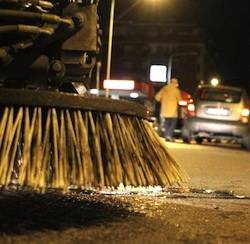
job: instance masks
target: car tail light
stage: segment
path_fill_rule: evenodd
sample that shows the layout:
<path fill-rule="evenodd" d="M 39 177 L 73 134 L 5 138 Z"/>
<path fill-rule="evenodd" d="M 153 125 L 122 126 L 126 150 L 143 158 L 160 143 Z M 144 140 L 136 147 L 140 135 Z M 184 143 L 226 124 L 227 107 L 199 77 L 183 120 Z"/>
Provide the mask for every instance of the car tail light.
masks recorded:
<path fill-rule="evenodd" d="M 187 106 L 188 102 L 185 100 L 181 100 L 177 103 L 181 106 Z"/>
<path fill-rule="evenodd" d="M 248 108 L 243 108 L 241 112 L 241 121 L 244 123 L 248 123 L 249 119 L 250 111 Z"/>
<path fill-rule="evenodd" d="M 196 115 L 195 110 L 195 105 L 193 103 L 189 103 L 191 104 L 188 104 L 187 109 L 188 111 L 188 115 L 192 117 L 194 117 Z"/>
<path fill-rule="evenodd" d="M 242 108 L 241 115 L 241 116 L 246 117 L 248 117 L 250 113 L 249 109 L 245 108 L 243 110 Z"/>

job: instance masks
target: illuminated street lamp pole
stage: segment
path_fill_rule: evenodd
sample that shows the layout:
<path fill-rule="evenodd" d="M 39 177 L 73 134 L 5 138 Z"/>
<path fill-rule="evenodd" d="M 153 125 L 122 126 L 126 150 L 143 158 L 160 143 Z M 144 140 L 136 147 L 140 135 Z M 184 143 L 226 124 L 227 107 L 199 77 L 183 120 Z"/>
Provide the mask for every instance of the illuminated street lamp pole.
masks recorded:
<path fill-rule="evenodd" d="M 114 24 L 115 6 L 115 0 L 111 0 L 110 16 L 109 27 L 108 47 L 107 64 L 106 76 L 106 80 L 110 80 L 111 76 L 111 68 L 112 50 L 113 34 Z M 129 11 L 135 7 L 140 3 L 141 3 L 141 0 L 138 0 L 132 4 L 128 9 L 119 16 L 118 15 L 118 20 L 121 20 L 124 16 L 128 14 Z M 109 95 L 109 91 L 110 90 L 106 89 L 105 94 L 106 97 L 110 96 Z"/>
<path fill-rule="evenodd" d="M 112 47 L 113 36 L 114 18 L 115 4 L 115 0 L 111 0 L 110 18 L 109 25 L 109 30 L 108 47 L 107 65 L 106 78 L 108 80 L 110 80 L 111 66 Z M 106 89 L 105 96 L 108 97 L 109 95 L 109 93 L 108 89 Z"/>
<path fill-rule="evenodd" d="M 109 80 L 110 78 L 111 68 L 111 64 L 112 48 L 113 35 L 114 23 L 114 18 L 115 4 L 115 0 L 111 0 L 110 18 L 109 25 L 109 32 L 108 45 L 108 49 L 107 66 L 107 72 L 106 79 Z"/>
<path fill-rule="evenodd" d="M 108 80 L 110 79 L 111 69 L 112 50 L 113 34 L 114 24 L 115 6 L 115 0 L 111 0 L 110 17 L 109 26 L 109 30 L 108 47 L 108 51 L 107 64 L 107 68 L 106 79 Z M 131 6 L 127 8 L 127 10 L 123 12 L 123 13 L 118 16 L 118 21 L 120 20 L 129 12 L 141 2 L 141 0 L 138 0 L 132 4 L 131 5 Z"/>
<path fill-rule="evenodd" d="M 109 27 L 108 47 L 107 64 L 106 76 L 106 80 L 110 80 L 111 76 L 111 69 L 112 51 L 113 34 L 114 24 L 115 6 L 115 0 L 111 0 L 110 16 Z M 137 1 L 133 3 L 130 7 L 119 16 L 118 15 L 118 20 L 121 20 L 124 16 L 141 2 L 141 0 L 137 0 Z M 109 91 L 110 90 L 106 89 L 105 94 L 106 97 L 110 96 L 109 95 Z"/>

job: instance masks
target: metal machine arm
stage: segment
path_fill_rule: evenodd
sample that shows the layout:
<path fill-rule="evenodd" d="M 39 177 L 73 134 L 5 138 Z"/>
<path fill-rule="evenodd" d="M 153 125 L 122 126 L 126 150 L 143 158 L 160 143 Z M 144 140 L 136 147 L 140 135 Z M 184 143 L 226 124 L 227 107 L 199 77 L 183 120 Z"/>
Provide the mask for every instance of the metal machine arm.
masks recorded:
<path fill-rule="evenodd" d="M 96 63 L 96 56 L 99 51 L 98 42 L 98 20 L 97 9 L 98 1 L 93 0 L 0 0 L 0 83 L 1 87 L 20 88 L 49 89 L 60 89 L 65 83 L 80 82 L 87 82 L 91 80 L 92 71 Z"/>

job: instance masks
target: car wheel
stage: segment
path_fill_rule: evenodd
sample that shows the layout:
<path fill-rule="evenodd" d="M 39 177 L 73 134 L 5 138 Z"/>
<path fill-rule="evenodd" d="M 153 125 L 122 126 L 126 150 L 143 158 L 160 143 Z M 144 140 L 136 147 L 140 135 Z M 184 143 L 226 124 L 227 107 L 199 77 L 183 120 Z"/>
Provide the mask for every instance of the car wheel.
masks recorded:
<path fill-rule="evenodd" d="M 241 142 L 242 147 L 248 150 L 249 152 L 250 150 L 250 135 L 243 137 L 242 144 Z"/>
<path fill-rule="evenodd" d="M 195 139 L 196 143 L 201 144 L 202 144 L 203 140 L 204 139 L 200 137 L 196 137 Z"/>
<path fill-rule="evenodd" d="M 207 138 L 207 142 L 211 143 L 212 139 L 211 138 Z"/>

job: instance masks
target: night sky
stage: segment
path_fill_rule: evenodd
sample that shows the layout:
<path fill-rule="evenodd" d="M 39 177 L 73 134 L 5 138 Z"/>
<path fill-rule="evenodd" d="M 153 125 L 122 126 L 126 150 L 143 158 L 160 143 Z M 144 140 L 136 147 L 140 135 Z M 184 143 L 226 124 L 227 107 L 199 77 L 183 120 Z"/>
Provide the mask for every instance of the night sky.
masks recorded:
<path fill-rule="evenodd" d="M 208 47 L 214 58 L 216 63 L 216 71 L 221 75 L 226 84 L 245 86 L 250 93 L 250 81 L 249 77 L 250 69 L 250 35 L 249 31 L 250 17 L 250 1 L 246 0 L 233 1 L 219 0 L 203 0 L 201 4 L 201 21 L 200 21 L 206 35 Z"/>
<path fill-rule="evenodd" d="M 220 77 L 224 84 L 245 87 L 250 95 L 250 80 L 249 76 L 250 72 L 250 0 L 237 0 L 239 1 L 226 0 L 141 0 L 141 2 L 129 11 L 122 19 L 123 21 L 150 22 L 179 23 L 189 23 L 196 24 L 202 28 L 205 42 L 207 45 L 210 55 L 214 60 L 216 65 L 211 72 Z M 109 14 L 110 1 L 100 0 L 100 5 L 101 25 L 104 30 L 107 30 Z M 116 0 L 116 21 L 123 15 L 127 8 L 134 4 L 135 0 Z"/>

